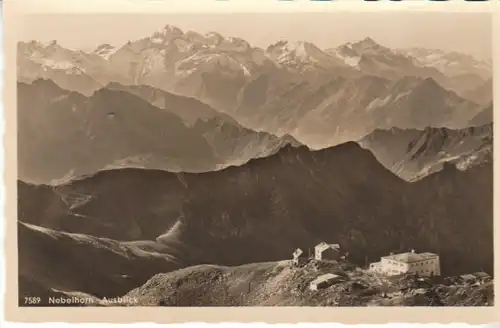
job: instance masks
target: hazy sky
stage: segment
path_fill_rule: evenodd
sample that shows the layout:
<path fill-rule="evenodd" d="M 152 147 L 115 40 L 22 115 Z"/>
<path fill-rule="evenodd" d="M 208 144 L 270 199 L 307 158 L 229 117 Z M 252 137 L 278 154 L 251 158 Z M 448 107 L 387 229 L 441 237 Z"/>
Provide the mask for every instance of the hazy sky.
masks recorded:
<path fill-rule="evenodd" d="M 217 14 L 82 14 L 52 15 L 48 14 L 29 16 L 21 24 L 19 35 L 20 40 L 58 41 L 62 46 L 90 50 L 103 43 L 118 45 L 150 35 L 156 30 L 167 24 L 172 24 L 186 31 L 192 30 L 203 34 L 212 31 L 216 31 L 225 36 L 241 37 L 256 46 L 265 47 L 281 39 L 296 41 L 302 40 L 311 42 L 322 48 L 333 47 L 345 42 L 360 40 L 368 36 L 385 46 L 402 48 L 419 46 L 464 52 L 483 58 L 492 56 L 492 18 L 489 13 L 400 12 L 337 13 L 257 13 Z"/>

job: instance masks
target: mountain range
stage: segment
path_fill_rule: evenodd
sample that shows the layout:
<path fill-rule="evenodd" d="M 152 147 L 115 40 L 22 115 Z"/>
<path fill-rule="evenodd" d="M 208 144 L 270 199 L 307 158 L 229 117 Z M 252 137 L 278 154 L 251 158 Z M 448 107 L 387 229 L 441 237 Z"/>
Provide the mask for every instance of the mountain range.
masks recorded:
<path fill-rule="evenodd" d="M 278 135 L 289 134 L 301 142 L 315 148 L 323 148 L 361 137 L 381 126 L 366 126 L 357 119 L 343 119 L 332 127 L 330 116 L 343 117 L 348 112 L 355 112 L 366 120 L 379 120 L 397 110 L 402 117 L 421 107 L 439 116 L 437 122 L 426 113 L 417 115 L 421 121 L 388 122 L 403 128 L 417 128 L 422 125 L 441 127 L 444 122 L 451 128 L 464 128 L 463 124 L 479 112 L 482 106 L 492 101 L 491 62 L 477 60 L 468 55 L 423 49 L 392 49 L 382 46 L 370 38 L 324 50 L 311 43 L 280 41 L 264 49 L 253 46 L 241 38 L 226 37 L 214 32 L 203 35 L 191 31 L 185 32 L 174 26 L 167 25 L 151 35 L 116 47 L 107 44 L 98 46 L 94 52 L 89 53 L 64 48 L 56 42 L 45 44 L 35 41 L 18 43 L 18 80 L 28 83 L 39 78 L 53 79 L 60 87 L 87 95 L 113 82 L 125 85 L 147 85 L 173 94 L 196 98 L 220 112 L 227 113 L 246 127 Z M 443 114 L 436 113 L 433 108 L 444 104 L 452 109 L 443 109 Z M 353 131 L 344 132 L 346 124 L 353 124 Z M 362 113 L 372 101 L 369 113 Z M 450 122 L 449 116 L 454 116 L 456 121 Z M 321 126 L 324 116 L 327 121 Z"/>
<path fill-rule="evenodd" d="M 423 130 L 404 130 L 395 128 L 388 130 L 377 130 L 360 141 L 360 145 L 372 151 L 380 163 L 405 180 L 411 181 L 441 170 L 444 163 L 454 163 L 459 170 L 466 170 L 475 165 L 486 161 L 493 162 L 493 123 L 485 125 L 458 130 L 452 130 L 444 128 L 427 128 Z"/>
<path fill-rule="evenodd" d="M 299 301 L 289 295 L 297 290 L 284 284 L 307 283 L 284 264 L 298 246 L 307 251 L 323 240 L 338 243 L 348 251 L 351 267 L 338 269 L 348 276 L 370 278 L 363 266 L 387 254 L 415 249 L 439 253 L 444 277 L 484 270 L 493 275 L 493 88 L 491 61 L 475 59 L 469 55 L 422 48 L 390 49 L 369 38 L 324 50 L 307 41 L 293 42 L 281 40 L 264 49 L 254 46 L 242 39 L 213 32 L 203 35 L 168 25 L 150 35 L 117 47 L 104 43 L 91 52 L 67 49 L 54 41 L 44 45 L 37 41 L 19 42 L 17 71 L 19 295 L 85 296 L 99 303 L 103 297 L 166 297 L 155 305 L 380 305 L 388 300 L 355 297 L 348 283 L 334 295 L 308 296 Z M 452 287 L 433 291 L 444 304 L 457 305 Z M 493 291 L 469 291 L 477 305 Z M 254 281 L 262 287 L 248 291 L 248 283 Z M 412 299 L 407 305 L 430 305 Z M 209 293 L 207 281 L 218 287 Z"/>

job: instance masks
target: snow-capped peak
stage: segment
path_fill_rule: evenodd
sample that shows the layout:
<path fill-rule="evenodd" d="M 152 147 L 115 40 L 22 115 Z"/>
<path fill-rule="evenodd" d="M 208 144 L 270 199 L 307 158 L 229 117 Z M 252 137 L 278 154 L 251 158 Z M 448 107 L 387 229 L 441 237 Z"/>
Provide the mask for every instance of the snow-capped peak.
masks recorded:
<path fill-rule="evenodd" d="M 283 40 L 276 43 L 268 47 L 267 51 L 270 55 L 274 57 L 279 61 L 281 61 L 287 58 L 292 56 L 297 59 L 304 60 L 310 59 L 310 51 L 322 51 L 315 46 L 309 43 L 303 41 L 291 42 Z"/>
<path fill-rule="evenodd" d="M 485 60 L 479 60 L 468 54 L 465 54 L 454 51 L 445 51 L 437 49 L 415 48 L 405 49 L 399 50 L 399 52 L 411 57 L 421 66 L 433 67 L 450 76 L 465 74 L 473 72 L 486 79 L 491 76 L 491 63 Z"/>
<path fill-rule="evenodd" d="M 167 24 L 162 28 L 154 32 L 150 39 L 151 42 L 161 44 L 169 41 L 175 38 L 180 37 L 184 35 L 183 31 L 179 28 L 172 25 Z"/>
<path fill-rule="evenodd" d="M 297 58 L 306 59 L 309 57 L 308 50 L 312 45 L 308 43 L 302 41 L 298 41 L 298 42 L 291 43 L 287 43 L 287 44 L 284 48 L 284 50 L 290 52 L 294 52 Z"/>
<path fill-rule="evenodd" d="M 373 47 L 378 45 L 378 43 L 374 41 L 371 37 L 366 37 L 361 41 L 357 42 L 357 44 L 361 44 L 367 46 Z"/>
<path fill-rule="evenodd" d="M 43 43 L 42 42 L 43 47 L 47 48 L 52 47 L 58 46 L 57 40 L 51 40 L 51 41 Z"/>
<path fill-rule="evenodd" d="M 348 47 L 353 50 L 360 54 L 364 53 L 368 51 L 378 50 L 382 50 L 384 48 L 376 42 L 371 38 L 370 37 L 366 37 L 366 38 L 360 41 L 353 43 L 348 44 Z"/>
<path fill-rule="evenodd" d="M 250 46 L 250 44 L 245 40 L 241 38 L 235 37 L 228 37 L 227 40 L 229 42 L 236 45 L 240 45 L 249 48 Z"/>
<path fill-rule="evenodd" d="M 367 37 L 362 40 L 352 43 L 347 43 L 333 49 L 328 50 L 328 52 L 342 60 L 348 65 L 352 67 L 358 67 L 361 60 L 367 56 L 374 56 L 383 62 L 387 62 L 388 60 L 405 61 L 405 62 L 409 60 L 407 57 L 395 52 L 390 49 L 379 44 L 370 37 Z"/>
<path fill-rule="evenodd" d="M 34 40 L 32 40 L 28 42 L 19 42 L 18 46 L 25 47 L 33 51 L 47 51 L 45 50 L 53 51 L 59 49 L 63 49 L 57 42 L 56 40 L 52 40 L 48 42 L 42 42 Z"/>
<path fill-rule="evenodd" d="M 290 42 L 288 41 L 280 41 L 268 47 L 266 51 L 268 57 L 272 58 L 277 63 L 291 68 L 294 70 L 298 68 L 303 71 L 308 70 L 312 67 L 321 67 L 325 69 L 330 69 L 336 67 L 347 66 L 338 58 L 322 50 L 315 45 L 311 43 L 303 41 Z"/>
<path fill-rule="evenodd" d="M 178 36 L 183 35 L 183 31 L 179 28 L 175 26 L 168 24 L 163 27 L 163 28 L 156 32 L 159 34 L 166 35 L 173 35 Z"/>
<path fill-rule="evenodd" d="M 31 52 L 30 51 L 43 49 L 45 48 L 42 43 L 34 40 L 32 40 L 27 42 L 22 41 L 18 43 L 18 48 L 19 50 L 23 49 L 25 51 Z"/>

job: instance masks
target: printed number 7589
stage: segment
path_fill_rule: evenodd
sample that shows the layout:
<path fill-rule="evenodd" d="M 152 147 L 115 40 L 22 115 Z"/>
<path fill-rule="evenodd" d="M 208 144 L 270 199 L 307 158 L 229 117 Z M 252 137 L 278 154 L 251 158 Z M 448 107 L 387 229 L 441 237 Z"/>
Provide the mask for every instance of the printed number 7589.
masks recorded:
<path fill-rule="evenodd" d="M 41 302 L 41 298 L 39 297 L 25 297 L 24 299 L 24 303 L 27 304 L 39 304 Z"/>

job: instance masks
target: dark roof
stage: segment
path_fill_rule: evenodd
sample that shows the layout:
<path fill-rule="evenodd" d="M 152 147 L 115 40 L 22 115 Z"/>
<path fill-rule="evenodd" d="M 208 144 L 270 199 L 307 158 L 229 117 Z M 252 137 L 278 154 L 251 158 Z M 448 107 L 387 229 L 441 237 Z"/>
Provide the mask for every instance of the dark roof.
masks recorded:
<path fill-rule="evenodd" d="M 321 243 L 315 246 L 315 249 L 321 252 L 322 252 L 326 250 L 331 248 L 339 252 L 340 246 L 339 244 L 328 244 L 325 242 L 321 242 Z"/>

